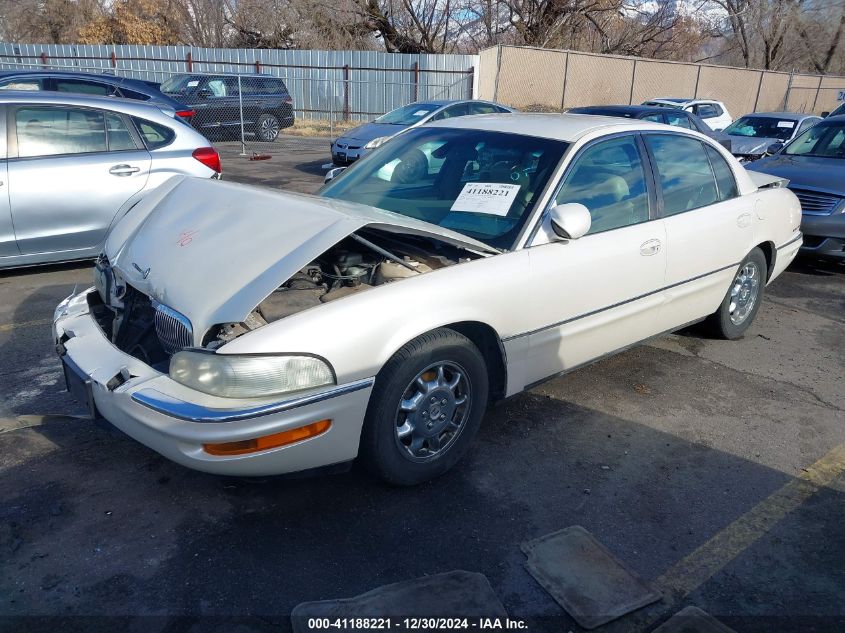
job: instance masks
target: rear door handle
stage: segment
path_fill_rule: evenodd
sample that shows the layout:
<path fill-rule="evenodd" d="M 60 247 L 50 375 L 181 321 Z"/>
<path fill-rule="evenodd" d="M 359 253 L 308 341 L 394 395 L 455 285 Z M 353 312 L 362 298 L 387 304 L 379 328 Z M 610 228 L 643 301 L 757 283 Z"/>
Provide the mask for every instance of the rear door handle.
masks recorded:
<path fill-rule="evenodd" d="M 657 239 L 651 239 L 641 244 L 640 249 L 640 254 L 644 256 L 649 256 L 657 254 L 661 249 L 662 243 Z"/>
<path fill-rule="evenodd" d="M 109 170 L 109 173 L 116 176 L 128 176 L 132 174 L 140 171 L 140 167 L 133 167 L 127 164 L 121 164 L 112 166 Z"/>

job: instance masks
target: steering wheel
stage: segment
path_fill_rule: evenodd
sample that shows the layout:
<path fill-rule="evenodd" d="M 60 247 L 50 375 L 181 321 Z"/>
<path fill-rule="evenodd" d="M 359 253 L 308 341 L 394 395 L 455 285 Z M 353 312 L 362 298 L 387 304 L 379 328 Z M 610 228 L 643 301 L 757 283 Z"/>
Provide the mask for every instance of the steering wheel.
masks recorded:
<path fill-rule="evenodd" d="M 391 176 L 391 182 L 402 184 L 420 183 L 428 173 L 428 160 L 424 153 L 418 149 L 413 149 L 402 156 L 399 163 L 395 167 Z"/>

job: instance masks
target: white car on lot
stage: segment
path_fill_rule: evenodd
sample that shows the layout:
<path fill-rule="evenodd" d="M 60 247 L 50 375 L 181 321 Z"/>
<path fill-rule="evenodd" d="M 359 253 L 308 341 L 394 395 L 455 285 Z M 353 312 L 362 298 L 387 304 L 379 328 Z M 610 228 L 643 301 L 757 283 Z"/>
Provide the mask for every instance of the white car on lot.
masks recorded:
<path fill-rule="evenodd" d="M 712 130 L 721 131 L 733 122 L 732 116 L 723 102 L 709 99 L 660 98 L 645 101 L 642 105 L 666 107 L 680 109 L 693 113 L 703 120 Z"/>
<path fill-rule="evenodd" d="M 694 131 L 618 118 L 511 114 L 460 118 L 410 130 L 394 138 L 326 185 L 318 197 L 180 177 L 162 186 L 127 215 L 110 233 L 93 287 L 62 302 L 55 312 L 55 335 L 70 390 L 126 433 L 180 464 L 214 473 L 266 476 L 360 459 L 379 476 L 399 484 L 415 484 L 445 472 L 464 454 L 489 403 L 657 335 L 706 318 L 716 335 L 736 339 L 750 326 L 760 305 L 765 285 L 785 269 L 801 245 L 799 202 L 779 178 L 747 172 L 723 147 Z"/>
<path fill-rule="evenodd" d="M 203 136 L 175 117 L 175 111 L 135 100 L 54 92 L 2 90 L 0 94 L 0 134 L 4 138 L 0 170 L 0 268 L 88 258 L 93 259 L 100 253 L 108 230 L 133 206 L 153 189 L 175 175 L 218 178 L 221 170 L 219 155 Z"/>

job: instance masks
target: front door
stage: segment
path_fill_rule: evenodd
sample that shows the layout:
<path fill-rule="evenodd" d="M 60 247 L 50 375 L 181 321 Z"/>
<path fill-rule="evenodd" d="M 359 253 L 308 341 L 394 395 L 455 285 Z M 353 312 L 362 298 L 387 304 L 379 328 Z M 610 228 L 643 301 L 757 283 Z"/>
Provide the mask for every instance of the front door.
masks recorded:
<path fill-rule="evenodd" d="M 22 254 L 76 252 L 81 257 L 98 251 L 109 227 L 120 210 L 146 185 L 152 159 L 123 115 L 101 110 L 76 107 L 23 105 L 12 109 L 6 123 L 9 127 L 8 193 L 18 246 Z"/>
<path fill-rule="evenodd" d="M 641 143 L 636 134 L 627 134 L 594 143 L 580 152 L 568 170 L 553 204 L 577 202 L 586 206 L 593 218 L 588 235 L 576 240 L 547 242 L 549 227 L 543 227 L 529 250 L 533 303 L 530 309 L 533 328 L 529 331 L 528 360 L 525 365 L 528 384 L 572 368 L 661 332 L 658 317 L 661 305 L 665 268 L 664 232 L 663 221 L 656 218 L 649 182 L 650 178 Z"/>

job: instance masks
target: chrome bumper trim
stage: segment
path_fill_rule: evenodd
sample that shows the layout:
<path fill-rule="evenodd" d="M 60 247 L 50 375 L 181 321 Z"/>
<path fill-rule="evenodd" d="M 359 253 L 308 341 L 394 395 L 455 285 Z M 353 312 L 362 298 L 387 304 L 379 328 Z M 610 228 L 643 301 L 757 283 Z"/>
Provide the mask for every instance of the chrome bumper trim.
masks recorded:
<path fill-rule="evenodd" d="M 131 399 L 135 402 L 162 414 L 190 422 L 207 423 L 219 423 L 235 421 L 283 412 L 296 408 L 312 404 L 367 388 L 373 385 L 375 378 L 369 378 L 334 387 L 325 391 L 244 409 L 215 409 L 187 402 L 164 394 L 153 388 L 143 388 L 132 394 Z"/>

